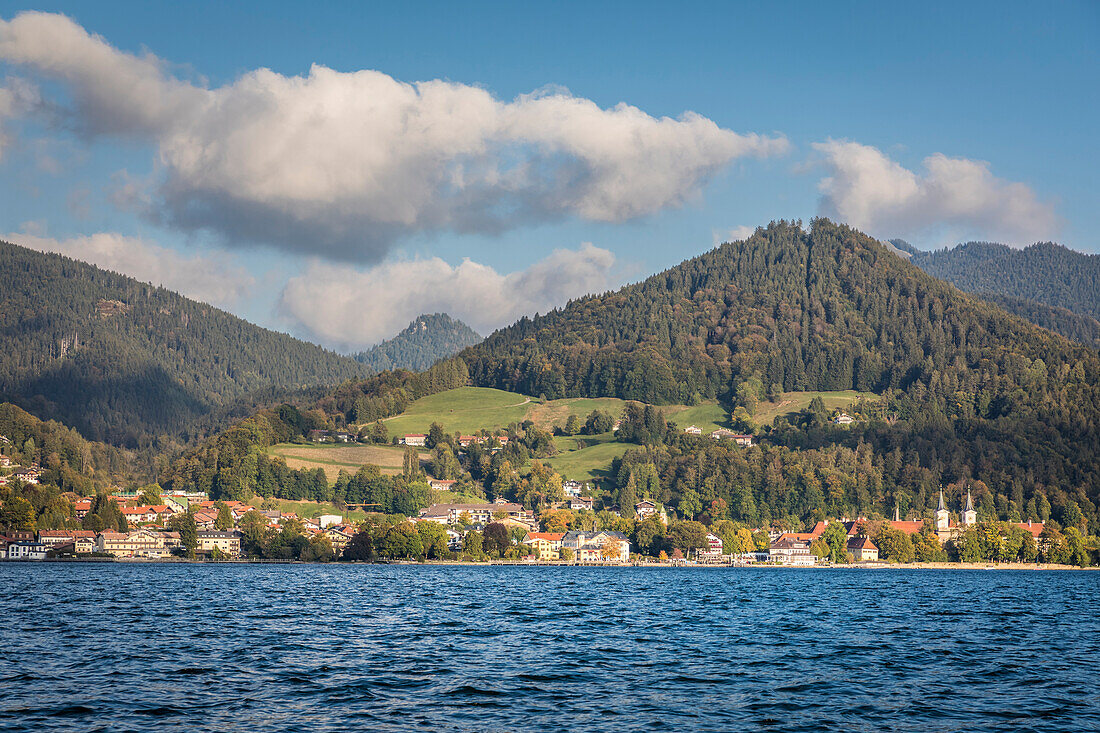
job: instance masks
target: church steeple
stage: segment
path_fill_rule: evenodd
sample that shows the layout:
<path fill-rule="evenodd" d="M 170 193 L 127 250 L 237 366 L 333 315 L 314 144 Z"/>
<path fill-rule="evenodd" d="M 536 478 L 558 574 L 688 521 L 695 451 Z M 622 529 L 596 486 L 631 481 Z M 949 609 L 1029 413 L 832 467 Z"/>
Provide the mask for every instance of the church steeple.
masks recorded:
<path fill-rule="evenodd" d="M 949 532 L 950 526 L 949 513 L 946 509 L 945 504 L 942 487 L 940 488 L 938 505 L 935 514 L 935 525 L 938 533 L 945 533 Z"/>
<path fill-rule="evenodd" d="M 898 504 L 895 504 L 895 514 L 894 521 L 896 522 L 900 521 L 900 510 Z"/>
<path fill-rule="evenodd" d="M 963 524 L 967 526 L 976 524 L 976 511 L 974 510 L 970 488 L 968 487 L 966 502 L 963 514 Z"/>

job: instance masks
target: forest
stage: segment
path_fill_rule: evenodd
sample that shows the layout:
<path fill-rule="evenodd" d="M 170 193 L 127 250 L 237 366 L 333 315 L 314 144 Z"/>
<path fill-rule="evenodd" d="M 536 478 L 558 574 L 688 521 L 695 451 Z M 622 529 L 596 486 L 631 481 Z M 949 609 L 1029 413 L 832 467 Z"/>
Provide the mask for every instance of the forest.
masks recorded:
<path fill-rule="evenodd" d="M 173 292 L 55 254 L 45 254 L 0 241 L 0 269 L 5 275 L 0 293 L 0 327 L 5 335 L 5 348 L 0 354 L 0 398 L 18 405 L 41 418 L 59 420 L 89 439 L 128 448 L 152 447 L 163 452 L 226 425 L 244 409 L 249 411 L 273 398 L 284 400 L 297 390 L 332 385 L 367 373 L 367 369 L 352 359 L 247 322 L 211 306 L 188 299 Z"/>
<path fill-rule="evenodd" d="M 481 341 L 482 337 L 465 324 L 443 313 L 420 316 L 394 337 L 354 356 L 354 358 L 373 372 L 402 369 L 422 372 L 438 361 L 453 356 L 463 349 Z"/>

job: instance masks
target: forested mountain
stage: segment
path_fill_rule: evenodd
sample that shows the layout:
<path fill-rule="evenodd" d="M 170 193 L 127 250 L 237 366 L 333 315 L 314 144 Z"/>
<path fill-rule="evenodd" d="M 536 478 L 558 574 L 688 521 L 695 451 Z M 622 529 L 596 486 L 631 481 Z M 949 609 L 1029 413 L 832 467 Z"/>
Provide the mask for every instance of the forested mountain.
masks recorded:
<path fill-rule="evenodd" d="M 686 402 L 713 396 L 742 407 L 779 390 L 869 390 L 883 394 L 890 420 L 839 432 L 792 431 L 783 425 L 765 426 L 768 444 L 793 448 L 790 475 L 784 458 L 767 451 L 779 487 L 803 482 L 811 464 L 816 498 L 782 492 L 778 510 L 808 519 L 814 508 L 886 510 L 903 495 L 920 507 L 931 501 L 937 484 L 978 478 L 990 487 L 991 499 L 1022 512 L 1041 497 L 1056 506 L 1075 505 L 1094 518 L 1100 485 L 1100 363 L 1097 353 L 1049 333 L 927 275 L 864 234 L 820 219 L 807 232 L 794 223 L 777 222 L 740 244 L 728 244 L 617 292 L 580 299 L 562 309 L 506 327 L 459 355 L 468 363 L 473 383 L 546 396 L 612 396 L 654 403 Z M 703 503 L 720 498 L 729 505 L 742 479 L 763 493 L 767 465 L 749 463 L 742 475 L 701 458 L 687 485 L 694 491 L 709 484 Z M 830 489 L 818 482 L 833 474 L 838 494 L 822 504 Z M 661 485 L 674 503 L 682 486 Z M 674 471 L 674 464 L 655 460 L 658 470 Z M 858 488 L 868 477 L 876 478 L 873 489 Z M 850 465 L 839 473 L 819 465 Z"/>
<path fill-rule="evenodd" d="M 406 369 L 422 371 L 441 359 L 449 358 L 465 348 L 481 341 L 482 337 L 464 323 L 443 313 L 420 316 L 396 336 L 354 356 L 356 360 L 363 364 L 371 371 L 378 372 L 396 369 Z"/>
<path fill-rule="evenodd" d="M 0 358 L 0 398 L 15 403 L 39 417 L 59 420 L 88 438 L 126 446 L 147 445 L 152 436 L 165 435 L 186 439 L 216 414 L 229 414 L 234 403 L 252 401 L 251 395 L 328 385 L 365 374 L 366 369 L 351 359 L 282 334 L 260 328 L 230 314 L 164 289 L 58 255 L 41 253 L 8 243 L 0 243 L 0 325 L 4 338 Z"/>
<path fill-rule="evenodd" d="M 1068 310 L 1100 320 L 1100 255 L 1086 255 L 1052 243 L 1039 243 L 1020 250 L 989 242 L 970 242 L 953 248 L 929 252 L 912 250 L 911 261 L 933 276 L 950 282 L 968 292 L 993 294 L 1032 301 Z"/>
<path fill-rule="evenodd" d="M 1100 322 L 1090 316 L 1079 314 L 1065 308 L 1047 305 L 1033 300 L 981 291 L 975 295 L 1033 323 L 1046 329 L 1094 348 L 1100 349 Z"/>

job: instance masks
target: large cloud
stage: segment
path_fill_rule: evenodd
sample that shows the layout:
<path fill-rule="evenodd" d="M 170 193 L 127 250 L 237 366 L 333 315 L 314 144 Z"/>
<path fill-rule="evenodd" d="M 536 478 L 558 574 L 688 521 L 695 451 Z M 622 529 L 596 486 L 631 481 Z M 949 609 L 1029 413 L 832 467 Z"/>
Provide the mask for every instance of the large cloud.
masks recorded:
<path fill-rule="evenodd" d="M 0 235 L 2 239 L 42 252 L 57 253 L 176 291 L 191 298 L 221 306 L 230 306 L 249 293 L 255 284 L 254 278 L 242 267 L 222 254 L 184 256 L 173 250 L 150 243 L 142 239 L 109 232 L 58 240 L 26 233 Z"/>
<path fill-rule="evenodd" d="M 504 275 L 489 266 L 466 260 L 454 267 L 439 258 L 384 263 L 366 270 L 355 270 L 315 261 L 306 272 L 289 280 L 283 292 L 280 309 L 295 325 L 326 345 L 349 352 L 367 347 L 397 332 L 422 313 L 447 312 L 483 334 L 510 323 L 521 316 L 549 310 L 579 296 L 610 288 L 615 256 L 609 251 L 586 243 L 576 250 L 560 249 L 522 271 Z"/>
<path fill-rule="evenodd" d="M 946 233 L 955 238 L 976 237 L 1023 245 L 1054 236 L 1059 227 L 1051 204 L 1040 202 L 1028 186 L 994 177 L 986 162 L 935 154 L 923 160 L 924 171 L 920 174 L 908 170 L 873 147 L 853 142 L 831 140 L 813 145 L 824 157 L 831 174 L 820 182 L 820 212 L 880 237 L 914 237 L 937 232 Z"/>
<path fill-rule="evenodd" d="M 0 24 L 0 57 L 64 82 L 72 92 L 71 123 L 84 134 L 147 138 L 157 144 L 163 176 L 150 213 L 183 229 L 210 229 L 232 240 L 269 242 L 294 250 L 369 261 L 381 259 L 394 239 L 419 231 L 497 232 L 528 222 L 574 216 L 589 220 L 617 222 L 676 207 L 697 194 L 708 179 L 738 157 L 776 155 L 788 149 L 785 138 L 736 134 L 695 113 L 656 118 L 624 103 L 607 109 L 558 89 L 502 101 L 478 87 L 439 80 L 405 84 L 377 71 L 340 72 L 314 65 L 306 76 L 289 77 L 261 68 L 213 90 L 172 76 L 164 62 L 152 55 L 137 56 L 119 51 L 62 15 L 27 12 Z"/>

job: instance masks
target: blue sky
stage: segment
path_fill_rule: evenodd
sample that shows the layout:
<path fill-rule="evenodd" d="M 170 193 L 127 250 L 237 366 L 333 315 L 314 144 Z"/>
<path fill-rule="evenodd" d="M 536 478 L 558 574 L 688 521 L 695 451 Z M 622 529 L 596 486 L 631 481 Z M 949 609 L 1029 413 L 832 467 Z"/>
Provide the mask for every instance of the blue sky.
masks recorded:
<path fill-rule="evenodd" d="M 259 323 L 350 351 L 392 334 L 422 310 L 448 310 L 485 332 L 517 316 L 663 269 L 772 219 L 832 215 L 882 238 L 901 236 L 925 248 L 982 238 L 1020 246 L 1049 238 L 1081 251 L 1097 252 L 1096 120 L 1100 114 L 1100 3 L 637 3 L 472 4 L 212 3 L 46 3 L 34 6 L 0 4 L 0 120 L 6 135 L 0 158 L 0 233 L 29 246 L 62 251 L 214 302 Z M 393 85 L 434 80 L 449 82 L 446 103 L 411 102 L 426 137 L 410 140 L 374 118 L 361 100 L 398 92 Z M 315 114 L 328 116 L 323 140 L 277 133 L 279 126 Z M 25 9 L 65 15 L 32 24 L 13 22 Z M 240 83 L 259 69 L 272 71 L 258 95 Z M 387 76 L 356 83 L 360 70 Z M 313 64 L 337 73 L 311 75 Z M 621 102 L 638 112 L 614 113 Z M 267 155 L 281 144 L 289 155 Z"/>

